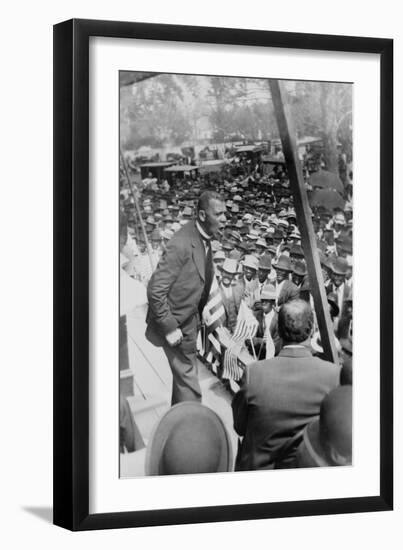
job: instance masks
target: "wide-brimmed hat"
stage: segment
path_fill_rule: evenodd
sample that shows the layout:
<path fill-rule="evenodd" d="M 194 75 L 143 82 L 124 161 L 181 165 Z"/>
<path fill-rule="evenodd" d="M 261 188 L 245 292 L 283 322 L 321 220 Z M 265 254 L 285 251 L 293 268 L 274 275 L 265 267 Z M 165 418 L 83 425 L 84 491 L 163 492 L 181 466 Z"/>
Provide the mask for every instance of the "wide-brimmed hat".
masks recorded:
<path fill-rule="evenodd" d="M 283 254 L 279 257 L 278 261 L 272 264 L 275 270 L 280 270 L 289 272 L 293 272 L 293 268 L 289 257 Z"/>
<path fill-rule="evenodd" d="M 233 241 L 238 242 L 242 242 L 242 238 L 239 232 L 235 230 L 232 230 L 230 234 L 230 237 Z"/>
<path fill-rule="evenodd" d="M 222 246 L 220 242 L 219 241 L 214 239 L 215 240 L 211 240 L 211 246 L 212 252 L 216 252 L 220 250 L 222 250 Z"/>
<path fill-rule="evenodd" d="M 346 275 L 346 274 L 348 270 L 348 264 L 346 259 L 342 257 L 337 257 L 332 260 L 330 267 L 333 273 L 339 275 Z"/>
<path fill-rule="evenodd" d="M 290 248 L 290 255 L 292 255 L 303 258 L 304 257 L 304 253 L 302 248 L 300 245 L 293 243 Z"/>
<path fill-rule="evenodd" d="M 161 237 L 164 239 L 168 240 L 174 235 L 174 231 L 173 231 L 169 229 L 166 229 L 161 232 Z"/>
<path fill-rule="evenodd" d="M 242 262 L 243 267 L 248 267 L 257 271 L 257 270 L 259 266 L 259 261 L 257 257 L 249 254 L 250 255 L 246 255 Z"/>
<path fill-rule="evenodd" d="M 151 240 L 161 240 L 161 234 L 159 230 L 157 229 L 156 229 L 152 231 L 151 236 Z"/>
<path fill-rule="evenodd" d="M 301 261 L 296 261 L 293 268 L 293 272 L 295 275 L 303 277 L 304 276 L 307 274 L 307 269 L 305 261 L 299 260 Z"/>
<path fill-rule="evenodd" d="M 252 230 L 247 234 L 247 238 L 253 240 L 257 240 L 259 237 L 258 231 Z"/>
<path fill-rule="evenodd" d="M 222 249 L 227 250 L 231 250 L 235 247 L 234 246 L 231 242 L 227 241 L 223 241 L 225 242 L 222 242 Z"/>
<path fill-rule="evenodd" d="M 238 261 L 238 263 L 241 259 L 242 255 L 240 251 L 236 249 L 234 249 L 229 252 L 228 256 L 230 259 L 234 259 Z"/>
<path fill-rule="evenodd" d="M 182 214 L 184 216 L 191 217 L 193 215 L 193 211 L 191 207 L 187 206 L 184 207 Z"/>
<path fill-rule="evenodd" d="M 304 441 L 306 448 L 312 459 L 316 462 L 318 466 L 331 466 L 342 465 L 337 461 L 337 457 L 342 457 L 343 463 L 346 465 L 351 463 L 352 448 L 352 387 L 348 385 L 339 386 L 328 394 L 322 402 L 320 410 L 320 417 L 307 426 L 304 435 Z"/>
<path fill-rule="evenodd" d="M 339 212 L 334 217 L 334 223 L 336 224 L 345 225 L 346 221 L 345 217 L 343 213 Z"/>
<path fill-rule="evenodd" d="M 158 423 L 152 434 L 146 450 L 145 470 L 147 475 L 173 475 L 221 472 L 231 471 L 233 462 L 231 443 L 228 433 L 220 417 L 212 410 L 201 403 L 188 401 L 180 403 L 168 410 Z"/>
<path fill-rule="evenodd" d="M 319 250 L 318 253 L 321 266 L 327 268 L 327 269 L 331 269 L 331 262 L 328 256 L 326 256 L 324 252 L 321 250 Z"/>
<path fill-rule="evenodd" d="M 225 258 L 225 259 L 224 263 L 220 266 L 219 265 L 219 269 L 233 275 L 239 273 L 238 266 L 238 260 L 234 258 Z"/>
<path fill-rule="evenodd" d="M 273 284 L 266 284 L 263 288 L 260 294 L 260 300 L 276 300 L 277 295 L 276 294 L 276 290 Z"/>
<path fill-rule="evenodd" d="M 266 241 L 262 238 L 260 236 L 256 242 L 256 246 L 259 247 L 259 246 L 266 249 L 268 247 Z"/>
<path fill-rule="evenodd" d="M 225 253 L 221 250 L 219 250 L 215 252 L 213 256 L 213 261 L 218 261 L 225 260 L 226 258 Z"/>
<path fill-rule="evenodd" d="M 271 255 L 266 253 L 260 258 L 258 267 L 262 270 L 271 270 Z"/>

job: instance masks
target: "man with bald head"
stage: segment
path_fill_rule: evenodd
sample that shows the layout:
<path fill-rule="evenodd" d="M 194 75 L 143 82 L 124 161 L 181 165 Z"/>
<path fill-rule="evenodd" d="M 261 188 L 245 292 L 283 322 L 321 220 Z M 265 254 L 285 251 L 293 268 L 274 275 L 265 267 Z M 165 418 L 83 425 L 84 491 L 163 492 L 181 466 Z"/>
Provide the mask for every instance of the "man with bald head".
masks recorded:
<path fill-rule="evenodd" d="M 246 368 L 240 391 L 235 396 L 232 404 L 234 419 L 234 428 L 242 438 L 236 462 L 236 470 L 250 470 L 294 467 L 296 450 L 301 441 L 305 426 L 319 416 L 321 402 L 328 393 L 339 385 L 340 367 L 334 364 L 312 356 L 310 342 L 314 323 L 312 310 L 310 304 L 303 300 L 297 299 L 286 303 L 281 307 L 278 317 L 278 330 L 283 346 L 278 356 L 271 359 L 253 363 Z"/>

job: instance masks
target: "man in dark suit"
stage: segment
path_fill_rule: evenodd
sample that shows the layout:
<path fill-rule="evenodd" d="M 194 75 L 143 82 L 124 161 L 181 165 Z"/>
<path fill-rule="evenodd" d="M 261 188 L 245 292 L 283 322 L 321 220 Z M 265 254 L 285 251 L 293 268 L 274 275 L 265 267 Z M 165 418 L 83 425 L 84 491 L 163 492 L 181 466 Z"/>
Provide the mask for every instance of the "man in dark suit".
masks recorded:
<path fill-rule="evenodd" d="M 196 342 L 200 315 L 206 303 L 214 273 L 212 261 L 211 239 L 218 234 L 225 222 L 225 203 L 217 192 L 207 191 L 201 194 L 198 202 L 196 220 L 187 222 L 170 240 L 166 250 L 149 282 L 147 292 L 149 305 L 146 334 L 147 339 L 157 346 L 162 346 L 168 359 L 173 376 L 172 405 L 182 401 L 201 400 L 201 392 L 198 378 L 196 352 Z"/>
<path fill-rule="evenodd" d="M 260 294 L 260 309 L 254 311 L 254 314 L 259 323 L 255 337 L 253 339 L 253 344 L 255 348 L 256 356 L 258 360 L 273 357 L 279 353 L 282 343 L 278 333 L 278 315 L 274 308 L 276 296 L 276 291 L 273 285 L 267 283 Z"/>
<path fill-rule="evenodd" d="M 313 327 L 313 313 L 309 304 L 303 300 L 297 299 L 284 304 L 279 312 L 278 321 L 279 334 L 283 341 L 283 347 L 278 356 L 269 360 L 259 361 L 246 368 L 243 382 L 232 403 L 235 430 L 243 439 L 239 449 L 235 470 L 248 470 L 293 467 L 296 450 L 302 439 L 302 434 L 305 426 L 319 415 L 321 402 L 330 391 L 339 385 L 340 367 L 334 364 L 312 356 L 309 345 Z"/>
<path fill-rule="evenodd" d="M 276 272 L 276 280 L 275 284 L 276 292 L 276 306 L 279 307 L 285 303 L 298 297 L 299 291 L 297 287 L 289 278 L 293 268 L 289 257 L 285 255 L 281 255 L 276 263 L 273 263 L 273 267 Z"/>
<path fill-rule="evenodd" d="M 233 333 L 237 323 L 238 314 L 240 306 L 244 293 L 243 287 L 240 283 L 235 281 L 235 276 L 239 273 L 238 268 L 238 263 L 236 259 L 226 258 L 221 268 L 221 279 L 219 287 L 225 312 L 225 320 L 224 324 L 232 334 Z"/>

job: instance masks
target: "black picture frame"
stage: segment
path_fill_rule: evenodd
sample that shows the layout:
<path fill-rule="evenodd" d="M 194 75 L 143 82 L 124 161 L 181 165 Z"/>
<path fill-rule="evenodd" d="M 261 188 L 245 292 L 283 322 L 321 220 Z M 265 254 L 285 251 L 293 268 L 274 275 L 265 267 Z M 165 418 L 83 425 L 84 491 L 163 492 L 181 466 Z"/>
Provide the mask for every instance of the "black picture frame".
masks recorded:
<path fill-rule="evenodd" d="M 70 530 L 83 530 L 193 523 L 390 510 L 393 504 L 393 39 L 318 35 L 280 32 L 89 20 L 70 20 L 54 26 L 54 523 Z M 351 498 L 172 509 L 94 514 L 89 512 L 89 224 L 89 40 L 92 36 L 252 46 L 256 46 L 380 54 L 381 63 L 380 190 L 381 239 L 380 276 L 381 307 L 380 322 L 380 410 L 381 418 L 380 441 L 380 490 L 378 495 Z"/>

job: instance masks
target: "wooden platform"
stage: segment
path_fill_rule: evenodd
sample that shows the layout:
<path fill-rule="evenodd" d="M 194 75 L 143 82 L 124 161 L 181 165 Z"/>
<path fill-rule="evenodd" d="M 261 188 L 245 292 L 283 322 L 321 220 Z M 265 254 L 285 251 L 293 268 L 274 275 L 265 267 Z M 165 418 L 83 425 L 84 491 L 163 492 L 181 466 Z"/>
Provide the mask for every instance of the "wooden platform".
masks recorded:
<path fill-rule="evenodd" d="M 168 362 L 162 349 L 154 346 L 145 339 L 145 312 L 138 309 L 127 316 L 127 324 L 130 367 L 134 375 L 134 397 L 128 398 L 136 423 L 146 445 L 157 422 L 170 407 L 172 384 L 172 377 Z M 237 436 L 233 428 L 233 423 L 231 405 L 232 396 L 222 383 L 200 360 L 198 364 L 200 385 L 202 390 L 202 403 L 215 411 L 222 419 L 229 433 L 233 448 L 233 457 L 236 453 Z M 121 477 L 136 477 L 143 474 L 139 465 L 144 455 L 144 451 L 139 451 L 139 457 L 121 455 Z M 135 455 L 138 453 L 129 453 Z"/>

